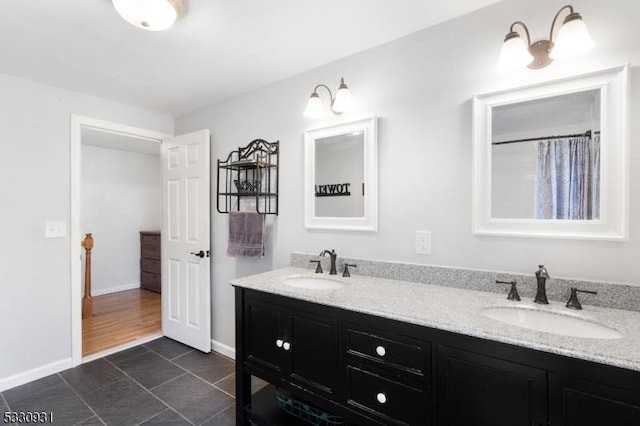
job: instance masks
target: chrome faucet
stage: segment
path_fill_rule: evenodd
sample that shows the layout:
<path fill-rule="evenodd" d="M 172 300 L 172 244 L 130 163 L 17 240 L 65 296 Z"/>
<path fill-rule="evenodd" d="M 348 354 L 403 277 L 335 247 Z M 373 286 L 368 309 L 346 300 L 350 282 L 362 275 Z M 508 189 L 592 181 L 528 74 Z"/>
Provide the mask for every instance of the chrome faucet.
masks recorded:
<path fill-rule="evenodd" d="M 325 256 L 328 254 L 330 257 L 331 264 L 330 266 L 330 270 L 329 274 L 332 275 L 337 275 L 336 265 L 336 261 L 337 255 L 334 249 L 330 251 L 325 249 L 326 250 L 321 251 L 319 255 L 320 256 Z"/>
<path fill-rule="evenodd" d="M 547 270 L 543 265 L 539 265 L 539 269 L 535 272 L 537 283 L 537 292 L 535 297 L 534 302 L 540 304 L 549 304 L 546 294 L 546 280 L 550 278 Z"/>

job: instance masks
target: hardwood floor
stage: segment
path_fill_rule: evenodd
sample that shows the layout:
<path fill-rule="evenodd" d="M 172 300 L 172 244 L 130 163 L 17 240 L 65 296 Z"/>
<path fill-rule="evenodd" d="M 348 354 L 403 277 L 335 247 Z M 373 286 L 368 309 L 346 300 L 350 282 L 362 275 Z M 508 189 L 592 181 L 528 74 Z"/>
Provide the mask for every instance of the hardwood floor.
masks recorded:
<path fill-rule="evenodd" d="M 82 328 L 83 342 L 82 347 L 83 357 L 92 354 L 120 345 L 153 335 L 161 332 L 161 295 L 147 290 L 135 289 L 93 297 L 93 316 L 82 320 Z"/>

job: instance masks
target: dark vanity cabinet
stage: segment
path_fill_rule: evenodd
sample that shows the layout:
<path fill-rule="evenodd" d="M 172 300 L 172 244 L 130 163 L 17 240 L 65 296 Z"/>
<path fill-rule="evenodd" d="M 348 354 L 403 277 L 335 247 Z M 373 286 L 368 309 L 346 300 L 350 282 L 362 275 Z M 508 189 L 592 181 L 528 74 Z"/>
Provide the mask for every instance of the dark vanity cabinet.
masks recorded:
<path fill-rule="evenodd" d="M 309 424 L 282 412 L 276 401 L 275 388 L 279 388 L 297 400 L 344 419 L 344 423 L 323 423 L 319 424 L 454 426 L 565 426 L 640 425 L 640 373 L 539 351 L 420 326 L 247 289 L 236 288 L 236 369 L 237 425 L 300 425 Z M 252 375 L 265 379 L 270 385 L 251 396 L 250 379 Z"/>
<path fill-rule="evenodd" d="M 563 374 L 549 373 L 550 389 L 550 425 L 576 426 L 627 425 L 640 425 L 640 385 L 638 377 L 613 377 L 604 370 L 604 378 L 592 377 L 574 377 Z"/>
<path fill-rule="evenodd" d="M 522 426 L 547 425 L 547 376 L 546 371 L 517 363 L 446 346 L 437 346 L 438 364 L 439 404 L 440 410 L 439 425 L 448 426 L 488 425 L 497 426 Z"/>
<path fill-rule="evenodd" d="M 640 425 L 640 373 L 610 366 L 471 337 L 441 332 L 437 349 L 437 388 L 438 425 L 456 426 L 473 424 L 499 426 L 543 426 L 623 426 Z"/>
<path fill-rule="evenodd" d="M 278 304 L 247 297 L 244 306 L 245 311 L 244 344 L 247 362 L 258 368 L 287 379 L 300 386 L 330 397 L 335 393 L 338 383 L 338 361 L 337 357 L 338 333 L 338 323 L 336 318 L 320 316 L 306 311 L 300 311 Z"/>

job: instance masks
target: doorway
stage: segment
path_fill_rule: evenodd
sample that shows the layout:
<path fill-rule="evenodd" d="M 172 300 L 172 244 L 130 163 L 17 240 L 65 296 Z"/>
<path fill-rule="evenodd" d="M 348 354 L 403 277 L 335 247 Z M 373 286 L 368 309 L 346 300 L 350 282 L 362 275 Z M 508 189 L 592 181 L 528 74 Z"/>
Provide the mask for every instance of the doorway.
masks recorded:
<path fill-rule="evenodd" d="M 92 297 L 83 309 L 82 332 L 82 357 L 99 353 L 112 348 L 161 335 L 161 282 L 160 231 L 162 224 L 162 195 L 160 143 L 126 135 L 122 135 L 91 128 L 83 128 L 81 132 L 81 235 L 90 235 L 91 256 L 84 256 L 91 261 L 91 273 L 89 277 L 83 272 Z"/>
<path fill-rule="evenodd" d="M 137 222 L 139 231 L 158 231 L 162 224 L 160 149 L 161 142 L 170 136 L 156 132 L 74 115 L 71 120 L 71 187 L 72 319 L 72 356 L 74 365 L 95 356 L 104 355 L 108 348 L 121 349 L 123 345 L 135 345 L 162 335 L 160 316 L 160 294 L 139 288 L 139 277 L 136 281 L 132 276 L 140 277 L 140 234 L 122 236 L 122 232 L 132 233 L 112 224 L 120 214 L 130 229 Z M 87 232 L 93 233 L 94 240 L 92 274 L 98 280 L 92 280 L 93 308 L 92 316 L 81 320 L 84 267 L 84 251 L 80 244 Z M 136 180 L 142 187 L 152 171 L 154 159 L 157 166 L 156 178 L 157 188 L 138 191 L 126 187 L 128 178 Z M 157 207 L 144 214 L 139 214 L 141 200 L 134 201 L 137 196 L 151 200 L 157 198 Z M 132 238 L 138 241 L 137 246 L 132 248 Z M 114 171 L 114 164 L 123 167 Z M 101 333 L 97 339 L 94 332 Z M 87 179 L 92 182 L 87 188 Z M 120 196 L 112 197 L 117 191 Z M 126 239 L 126 245 L 119 244 Z M 87 327 L 93 328 L 87 333 Z"/>

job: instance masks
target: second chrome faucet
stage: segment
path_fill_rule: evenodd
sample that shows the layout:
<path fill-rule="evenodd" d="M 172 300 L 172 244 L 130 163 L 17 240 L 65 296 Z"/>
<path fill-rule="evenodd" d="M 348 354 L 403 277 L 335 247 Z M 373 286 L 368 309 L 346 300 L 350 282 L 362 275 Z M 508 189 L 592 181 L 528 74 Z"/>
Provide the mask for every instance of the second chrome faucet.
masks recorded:
<path fill-rule="evenodd" d="M 539 269 L 535 273 L 537 284 L 537 289 L 534 302 L 540 304 L 549 304 L 549 303 L 546 293 L 546 283 L 550 276 L 545 266 L 543 265 L 538 265 Z M 577 297 L 578 292 L 596 295 L 597 291 L 584 290 L 573 287 L 570 287 L 571 294 L 566 306 L 568 308 L 577 310 L 581 310 L 582 306 Z M 516 280 L 508 281 L 503 281 L 497 280 L 494 282 L 501 284 L 511 284 L 511 289 L 507 299 L 514 301 L 521 301 L 516 288 Z"/>

